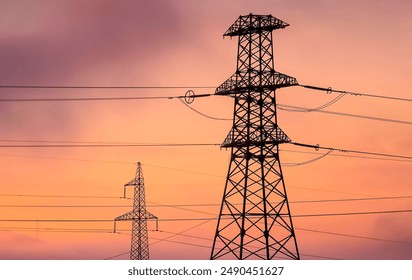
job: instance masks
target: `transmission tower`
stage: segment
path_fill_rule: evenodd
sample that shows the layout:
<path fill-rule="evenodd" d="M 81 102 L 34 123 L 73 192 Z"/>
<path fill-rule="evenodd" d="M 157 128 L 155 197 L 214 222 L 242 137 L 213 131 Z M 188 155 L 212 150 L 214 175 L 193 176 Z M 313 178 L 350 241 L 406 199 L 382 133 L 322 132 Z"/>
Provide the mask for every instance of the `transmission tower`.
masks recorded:
<path fill-rule="evenodd" d="M 143 174 L 141 164 L 139 161 L 137 165 L 136 175 L 134 179 L 124 185 L 124 197 L 126 197 L 126 187 L 130 186 L 134 187 L 134 195 L 133 210 L 123 215 L 117 217 L 114 221 L 125 221 L 132 220 L 132 232 L 131 241 L 130 260 L 149 260 L 148 234 L 147 225 L 147 220 L 152 219 L 157 219 L 157 217 L 148 212 L 146 208 L 145 191 Z"/>
<path fill-rule="evenodd" d="M 231 157 L 218 221 L 211 254 L 211 259 L 274 259 L 278 258 L 299 259 L 299 253 L 292 222 L 279 156 L 279 144 L 290 142 L 290 138 L 280 129 L 277 122 L 275 89 L 296 85 L 296 79 L 275 71 L 273 56 L 273 47 L 272 30 L 286 28 L 288 24 L 270 15 L 250 15 L 240 16 L 230 28 L 225 32 L 224 36 L 238 36 L 237 68 L 235 74 L 217 88 L 215 94 L 229 96 L 234 98 L 234 104 L 233 127 L 220 147 L 231 148 Z"/>

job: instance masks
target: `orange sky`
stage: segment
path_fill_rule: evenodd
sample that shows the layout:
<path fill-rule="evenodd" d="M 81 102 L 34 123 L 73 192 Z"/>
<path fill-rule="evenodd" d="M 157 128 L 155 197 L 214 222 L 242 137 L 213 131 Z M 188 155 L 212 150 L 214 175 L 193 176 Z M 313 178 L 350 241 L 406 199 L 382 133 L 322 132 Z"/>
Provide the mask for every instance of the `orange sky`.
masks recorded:
<path fill-rule="evenodd" d="M 65 1 L 64 5 L 53 0 L 0 2 L 0 85 L 195 86 L 218 86 L 235 72 L 237 39 L 222 39 L 222 35 L 238 16 L 251 13 L 273 15 L 291 25 L 284 30 L 275 31 L 275 69 L 294 77 L 301 83 L 374 94 L 411 98 L 412 7 L 408 1 L 295 1 L 176 1 Z M 149 210 L 161 219 L 176 218 L 212 218 L 218 213 L 231 151 L 212 147 L 140 148 L 0 148 L 0 219 L 112 219 L 131 210 L 132 201 L 118 198 L 89 198 L 9 196 L 3 194 L 121 197 L 125 183 L 134 177 L 137 160 L 142 162 Z M 175 100 L 147 100 L 56 103 L 0 103 L 0 139 L 155 143 L 221 143 L 231 128 L 231 121 L 215 121 L 198 115 Z M 412 259 L 410 213 L 335 217 L 293 218 L 302 259 L 325 257 L 343 259 Z M 343 154 L 336 151 L 318 162 L 298 167 L 283 167 L 289 201 L 411 195 L 410 173 L 411 163 L 333 156 Z M 0 222 L 0 259 L 103 259 L 129 251 L 130 235 L 110 233 L 113 223 L 88 223 Z M 412 156 L 412 133 L 409 125 L 358 119 L 315 113 L 278 112 L 279 124 L 293 141 L 342 148 Z M 160 231 L 154 232 L 155 224 L 149 222 L 151 259 L 208 259 L 217 221 L 160 222 Z M 405 102 L 346 96 L 327 110 L 411 121 L 410 104 Z M 411 199 L 323 203 L 291 203 L 292 215 L 412 209 Z M 114 96 L 159 96 L 182 95 L 186 90 L 52 90 L 0 89 L 0 98 Z M 316 108 L 335 97 L 301 88 L 287 88 L 277 91 L 278 103 Z M 192 106 L 202 112 L 216 117 L 231 118 L 234 100 L 224 97 L 197 99 Z M 318 156 L 289 151 L 315 151 L 284 145 L 281 155 L 282 163 L 302 162 Z M 93 208 L 34 208 L 2 207 L 6 205 L 25 205 L 131 206 Z M 213 206 L 175 208 L 155 207 L 155 203 L 166 204 L 217 204 Z M 391 242 L 340 236 L 311 231 L 307 229 L 405 242 Z M 161 242 L 155 242 L 193 227 L 190 231 Z M 118 224 L 120 229 L 130 230 L 130 222 Z M 89 230 L 93 232 L 54 232 L 74 229 Z M 212 93 L 213 89 L 204 89 L 196 93 Z M 128 259 L 127 253 L 118 258 Z M 96 233 L 96 228 L 107 233 Z"/>

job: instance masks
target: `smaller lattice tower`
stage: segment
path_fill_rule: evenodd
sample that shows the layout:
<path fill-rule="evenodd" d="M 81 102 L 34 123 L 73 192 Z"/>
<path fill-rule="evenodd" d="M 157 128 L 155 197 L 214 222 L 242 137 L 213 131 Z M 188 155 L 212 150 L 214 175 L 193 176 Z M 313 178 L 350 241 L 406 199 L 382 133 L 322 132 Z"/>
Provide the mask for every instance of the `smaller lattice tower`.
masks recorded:
<path fill-rule="evenodd" d="M 130 186 L 134 187 L 134 197 L 133 210 L 123 215 L 117 217 L 114 221 L 132 221 L 132 232 L 131 241 L 130 260 L 149 260 L 148 232 L 147 227 L 147 220 L 153 219 L 157 220 L 157 217 L 147 211 L 146 208 L 145 191 L 143 174 L 141 164 L 139 161 L 137 164 L 136 176 L 131 181 L 124 185 L 124 197 L 126 197 L 126 187 Z"/>

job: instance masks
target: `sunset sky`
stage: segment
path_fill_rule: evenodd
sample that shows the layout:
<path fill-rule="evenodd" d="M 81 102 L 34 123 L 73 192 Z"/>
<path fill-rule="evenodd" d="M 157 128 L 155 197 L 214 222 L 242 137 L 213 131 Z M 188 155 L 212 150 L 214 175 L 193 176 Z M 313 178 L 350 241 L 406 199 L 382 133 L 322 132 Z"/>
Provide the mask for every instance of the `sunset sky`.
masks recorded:
<path fill-rule="evenodd" d="M 77 86 L 187 86 L 183 89 L 24 89 L 0 88 L 0 99 L 21 98 L 123 97 L 138 96 L 178 96 L 193 88 L 196 94 L 210 93 L 234 73 L 236 66 L 237 38 L 222 38 L 223 33 L 241 14 L 271 14 L 291 25 L 274 33 L 275 70 L 294 77 L 302 84 L 387 96 L 412 99 L 412 1 L 396 0 L 329 1 L 231 0 L 220 1 L 158 0 L 64 0 L 0 0 L 0 86 L 16 85 Z M 156 100 L 43 102 L 0 102 L 0 259 L 129 259 L 131 222 L 118 222 L 119 233 L 113 233 L 113 222 L 44 222 L 35 220 L 110 220 L 131 210 L 132 199 L 122 199 L 124 184 L 134 178 L 137 161 L 142 162 L 148 210 L 160 219 L 175 219 L 159 222 L 159 231 L 155 231 L 155 222 L 149 222 L 150 259 L 209 259 L 215 228 L 231 151 L 214 146 L 176 147 L 124 147 L 10 148 L 3 145 L 86 143 L 221 143 L 231 128 L 231 121 L 209 119 L 194 112 L 175 99 Z M 284 144 L 280 156 L 298 244 L 302 259 L 412 259 L 412 212 L 403 213 L 302 217 L 308 214 L 375 212 L 412 209 L 412 198 L 301 203 L 305 201 L 381 197 L 412 197 L 411 169 L 412 160 L 388 160 L 355 157 L 360 155 L 335 151 L 321 160 L 303 166 L 288 166 L 318 157 L 326 152 Z M 329 147 L 408 156 L 412 156 L 411 102 L 348 95 L 325 110 L 404 121 L 408 123 L 389 122 L 317 113 L 278 111 L 278 124 L 293 141 Z M 338 95 L 296 87 L 276 91 L 278 103 L 312 108 L 327 103 Z M 219 118 L 232 118 L 233 98 L 215 96 L 197 99 L 190 105 L 202 113 Z M 128 189 L 128 197 L 132 198 L 132 189 Z M 26 222 L 6 220 L 34 220 Z"/>

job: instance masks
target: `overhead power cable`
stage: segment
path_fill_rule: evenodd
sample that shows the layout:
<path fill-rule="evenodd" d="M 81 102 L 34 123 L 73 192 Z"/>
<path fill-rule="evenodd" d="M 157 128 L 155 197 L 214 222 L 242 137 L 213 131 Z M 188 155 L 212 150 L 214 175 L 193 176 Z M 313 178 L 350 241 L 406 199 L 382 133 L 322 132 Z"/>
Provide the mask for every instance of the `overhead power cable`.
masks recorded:
<path fill-rule="evenodd" d="M 150 239 L 154 240 L 165 241 L 167 242 L 179 244 L 192 246 L 204 248 L 211 249 L 211 246 L 198 244 L 186 242 L 170 240 L 161 239 L 152 237 Z M 340 259 L 328 257 L 321 256 L 317 255 L 307 254 L 301 254 L 299 255 L 305 256 L 323 259 L 334 260 L 340 260 Z M 126 252 L 119 254 L 116 255 L 105 259 L 111 259 L 125 255 L 130 253 L 130 251 L 128 252 Z M 153 243 L 148 244 L 151 246 L 157 242 Z M 279 259 L 284 259 L 280 257 L 279 257 Z M 125 235 L 129 235 L 131 234 L 127 234 Z"/>
<path fill-rule="evenodd" d="M 393 155 L 381 153 L 375 153 L 360 151 L 356 151 L 345 149 L 331 148 L 321 147 L 313 145 L 292 142 L 291 144 L 301 146 L 317 149 L 323 148 L 329 151 L 327 153 L 316 158 L 305 162 L 290 164 L 293 166 L 307 164 L 320 159 L 328 155 L 338 157 L 361 158 L 380 160 L 393 161 L 412 162 L 412 157 L 408 156 Z M 96 147 L 105 146 L 105 143 L 115 143 L 108 145 L 115 147 L 118 145 L 135 145 L 139 146 L 143 144 L 128 142 L 87 142 L 75 141 L 31 140 L 6 140 L 2 139 L 0 142 L 33 142 L 56 143 L 89 143 Z M 137 164 L 134 162 L 109 161 L 101 160 L 83 159 L 61 158 L 38 156 L 8 155 L 0 155 L 1 156 L 9 156 L 33 158 L 40 158 L 75 161 L 93 162 L 131 164 Z M 146 166 L 182 172 L 192 173 L 201 175 L 217 177 L 222 177 L 224 176 L 194 171 L 184 170 L 153 165 L 146 165 Z M 357 156 L 345 154 L 331 154 L 331 150 L 335 150 L 346 153 L 354 153 L 371 155 L 380 157 L 361 156 Z M 288 152 L 308 154 L 319 154 L 315 152 L 281 149 L 281 151 Z M 24 145 L 10 145 L 10 149 L 11 148 L 16 146 L 21 147 L 32 147 L 32 145 L 26 146 L 27 144 Z M 0 147 L 7 148 L 9 145 L 0 145 Z M 43 147 L 43 145 L 34 145 L 34 147 Z M 61 146 L 59 145 L 51 145 L 56 148 Z M 219 146 L 220 144 L 207 144 L 210 145 Z M 71 145 L 69 146 L 77 147 L 77 145 Z M 153 145 L 149 143 L 144 145 Z"/>
<path fill-rule="evenodd" d="M 24 144 L 18 145 L 12 144 L 8 145 L 0 145 L 0 148 L 66 148 L 71 147 L 94 148 L 117 147 L 185 147 L 208 146 L 219 146 L 222 144 L 216 143 L 141 143 L 134 143 L 104 144 L 92 144 L 95 142 L 90 142 L 91 144 L 46 144 L 42 145 L 32 144 Z M 391 154 L 354 150 L 338 148 L 307 144 L 295 142 L 289 142 L 293 145 L 309 148 L 320 149 L 331 151 L 337 151 L 347 153 L 352 153 L 370 155 L 388 158 L 396 158 L 401 159 L 412 160 L 412 156 L 397 155 Z M 299 153 L 307 153 L 309 152 L 296 151 L 292 151 Z M 27 140 L 28 143 L 32 141 Z"/>
<path fill-rule="evenodd" d="M 319 200 L 306 200 L 290 201 L 289 204 L 315 203 L 347 202 L 362 201 L 386 200 L 397 199 L 411 199 L 412 195 L 408 195 L 404 196 L 398 196 L 378 197 L 356 198 L 327 199 Z M 0 206 L 2 208 L 115 208 L 130 207 L 130 205 L 41 205 L 5 204 Z M 209 203 L 187 204 L 165 204 L 154 202 L 147 202 L 151 203 L 147 205 L 147 207 L 154 208 L 175 208 L 181 210 L 188 210 L 204 214 L 213 215 L 215 214 L 211 213 L 184 208 L 181 207 L 204 207 L 219 206 L 222 204 L 214 203 Z"/>
<path fill-rule="evenodd" d="M 65 85 L 0 85 L 0 88 L 17 89 L 188 89 L 192 88 L 201 89 L 213 89 L 217 87 L 213 86 L 85 86 Z"/>
<path fill-rule="evenodd" d="M 185 147 L 208 146 L 220 146 L 220 144 L 210 143 L 157 143 L 139 144 L 134 144 L 44 144 L 40 145 L 36 144 L 24 144 L 16 145 L 8 144 L 4 145 L 4 144 L 0 145 L 0 148 L 99 148 L 122 147 Z"/>
<path fill-rule="evenodd" d="M 349 153 L 363 154 L 370 155 L 386 157 L 395 158 L 407 159 L 411 160 L 412 156 L 396 155 L 392 154 L 380 153 L 363 151 L 357 150 L 343 149 L 339 148 L 323 147 L 323 146 L 307 144 L 295 142 L 289 142 L 290 144 L 303 147 L 316 149 L 317 150 L 321 149 L 324 150 L 330 150 L 332 149 L 340 152 Z"/>
<path fill-rule="evenodd" d="M 195 109 L 187 104 L 189 102 L 184 102 L 181 100 L 188 97 L 181 95 L 179 96 L 145 96 L 135 97 L 131 96 L 127 97 L 92 97 L 70 98 L 12 98 L 0 99 L 0 102 L 56 102 L 63 101 L 61 102 L 70 101 L 103 101 L 126 100 L 145 100 L 168 99 L 178 99 L 189 108 L 199 114 L 210 119 L 219 120 L 232 120 L 230 119 L 213 117 L 203 113 Z M 309 108 L 284 104 L 278 104 L 278 108 L 282 110 L 296 112 L 317 112 L 356 118 L 369 119 L 371 120 L 389 122 L 403 124 L 412 125 L 412 122 L 408 121 L 399 120 L 384 118 L 354 114 L 340 112 L 321 110 L 327 107 L 338 101 L 338 100 L 344 96 L 343 93 L 342 95 L 327 103 L 319 107 L 315 108 Z M 200 94 L 196 95 L 190 96 L 190 98 L 197 98 L 211 96 L 215 94 Z"/>
<path fill-rule="evenodd" d="M 227 118 L 223 118 L 215 117 L 205 114 L 195 109 L 186 102 L 187 101 L 182 100 L 182 98 L 179 98 L 179 101 L 191 110 L 195 112 L 200 115 L 210 119 L 216 120 L 227 121 L 232 121 L 232 119 Z"/>
<path fill-rule="evenodd" d="M 176 206 L 168 204 L 164 204 L 155 202 L 152 202 L 146 201 L 152 204 L 160 206 L 164 206 L 174 208 L 180 210 L 188 211 L 193 212 L 209 215 L 214 215 L 216 214 L 212 213 L 201 211 L 185 208 L 180 206 Z"/>
<path fill-rule="evenodd" d="M 290 167 L 300 166 L 312 163 L 316 161 L 320 160 L 325 157 L 329 155 L 329 154 L 333 152 L 333 149 L 330 149 L 329 151 L 324 154 L 317 157 L 313 159 L 308 160 L 303 162 L 297 163 L 286 163 L 282 164 L 282 165 Z"/>
<path fill-rule="evenodd" d="M 82 101 L 113 101 L 117 100 L 121 101 L 128 100 L 147 100 L 170 99 L 184 99 L 187 103 L 192 102 L 195 98 L 199 98 L 213 96 L 213 94 L 194 94 L 193 90 L 188 90 L 185 95 L 167 96 L 131 96 L 99 97 L 72 97 L 50 98 L 1 98 L 0 102 L 59 102 Z M 103 89 L 118 88 L 122 89 L 126 88 L 129 89 L 133 89 L 133 87 L 89 87 L 92 88 L 105 88 Z M 144 87 L 138 87 L 138 89 L 147 89 Z M 60 87 L 63 88 L 77 88 L 75 87 Z M 157 89 L 154 87 L 146 87 L 148 88 Z M 176 88 L 187 88 L 185 87 L 173 87 Z M 174 88 L 172 87 L 162 87 L 165 88 Z M 76 87 L 79 88 L 85 88 L 83 87 Z M 44 88 L 43 86 L 38 88 Z M 202 86 L 198 88 L 203 88 Z"/>
<path fill-rule="evenodd" d="M 149 96 L 146 96 L 142 97 L 93 97 L 71 98 L 23 98 L 13 99 L 9 98 L 5 99 L 4 98 L 0 99 L 0 102 L 55 102 L 76 101 L 102 101 L 125 100 L 145 100 L 166 99 L 170 99 L 179 98 L 182 96 L 155 96 L 151 97 Z"/>
<path fill-rule="evenodd" d="M 191 227 L 181 231 L 177 233 L 175 233 L 167 237 L 157 241 L 149 244 L 151 246 L 159 243 L 163 241 L 168 240 L 171 238 L 180 234 L 182 234 L 199 227 L 215 219 L 213 218 L 208 220 L 207 220 L 197 224 Z M 131 253 L 130 252 L 129 250 L 128 252 L 124 252 L 110 257 L 104 259 L 106 260 L 113 259 L 120 256 Z"/>
<path fill-rule="evenodd" d="M 410 121 L 399 120 L 386 118 L 377 117 L 364 115 L 347 113 L 331 111 L 321 110 L 314 110 L 309 108 L 284 104 L 278 104 L 278 108 L 282 110 L 294 112 L 316 112 L 320 113 L 337 115 L 341 116 L 366 119 L 377 121 L 388 122 L 401 124 L 412 125 L 412 122 Z"/>
<path fill-rule="evenodd" d="M 129 89 L 192 89 L 215 89 L 217 86 L 149 86 L 151 85 L 145 86 L 87 86 L 65 85 L 0 85 L 0 88 L 15 89 L 122 89 L 120 90 Z M 398 97 L 378 95 L 356 92 L 346 91 L 333 89 L 330 87 L 327 88 L 323 87 L 308 85 L 298 85 L 298 86 L 309 89 L 321 91 L 324 91 L 328 93 L 340 93 L 347 94 L 355 96 L 361 96 L 377 98 L 388 99 L 402 101 L 407 101 L 411 103 L 412 99 Z"/>
<path fill-rule="evenodd" d="M 0 231 L 15 231 L 48 232 L 55 232 L 59 233 L 64 232 L 81 233 L 120 233 L 124 231 L 129 231 L 130 233 L 131 229 L 119 229 L 113 232 L 113 229 L 95 228 L 71 228 L 49 227 L 0 227 Z M 316 233 L 337 236 L 369 240 L 376 241 L 396 243 L 404 244 L 408 245 L 412 245 L 412 242 L 405 241 L 392 239 L 389 239 L 367 236 L 350 234 L 320 230 L 310 229 L 297 227 L 296 230 Z M 209 241 L 213 239 L 198 236 L 179 233 L 162 230 L 150 230 L 148 231 L 157 232 L 170 234 L 174 235 L 171 237 L 179 236 Z M 169 235 L 168 239 L 171 238 Z"/>
<path fill-rule="evenodd" d="M 412 209 L 406 209 L 404 210 L 398 210 L 378 211 L 372 211 L 358 212 L 354 212 L 334 213 L 322 213 L 295 215 L 293 216 L 297 218 L 306 217 L 319 217 L 338 216 L 344 216 L 363 215 L 383 214 L 406 213 L 411 213 Z"/>
<path fill-rule="evenodd" d="M 384 214 L 407 213 L 411 213 L 412 209 L 403 209 L 401 210 L 396 210 L 376 211 L 354 212 L 332 213 L 323 213 L 305 214 L 293 215 L 293 217 L 298 218 L 317 217 L 340 216 L 365 215 Z M 56 223 L 60 222 L 67 223 L 72 223 L 83 222 L 90 223 L 113 222 L 113 219 L 0 219 L 0 222 L 47 222 Z M 199 217 L 201 218 L 167 218 L 159 219 L 158 221 L 166 222 L 189 221 L 209 221 L 218 219 L 217 217 L 211 218 Z"/>
<path fill-rule="evenodd" d="M 122 208 L 126 207 L 128 208 L 132 207 L 129 205 L 12 205 L 6 204 L 4 205 L 0 205 L 0 208 Z M 153 206 L 151 207 L 155 207 L 157 206 Z"/>
<path fill-rule="evenodd" d="M 339 154 L 333 153 L 335 154 L 329 154 L 329 156 L 338 157 L 357 158 L 366 159 L 381 160 L 388 161 L 407 162 L 412 162 L 412 160 L 400 159 L 392 158 L 378 157 L 364 156 L 360 156 L 344 154 Z M 316 152 L 303 151 L 284 149 L 280 149 L 281 152 L 302 153 L 300 154 L 312 154 L 317 155 L 320 153 Z"/>
<path fill-rule="evenodd" d="M 173 171 L 185 173 L 195 174 L 200 175 L 209 176 L 213 177 L 226 178 L 225 176 L 221 175 L 214 174 L 202 172 L 190 170 L 173 168 L 169 167 L 160 166 L 156 165 L 146 164 L 141 164 L 144 166 L 155 168 L 156 168 Z"/>
<path fill-rule="evenodd" d="M 11 197 L 40 197 L 45 198 L 43 197 L 56 198 L 76 198 L 95 199 L 128 199 L 128 198 L 113 196 L 104 196 L 84 195 L 48 195 L 28 194 L 10 194 L 0 193 L 0 196 Z"/>
<path fill-rule="evenodd" d="M 412 198 L 412 196 L 408 195 L 406 196 L 395 196 L 381 197 L 377 197 L 357 198 L 350 198 L 334 199 L 314 200 L 308 200 L 292 201 L 288 203 L 320 203 L 339 202 L 344 202 L 363 201 L 383 200 L 398 199 L 408 199 Z"/>
<path fill-rule="evenodd" d="M 282 110 L 296 112 L 317 112 L 330 106 L 334 104 L 344 97 L 346 94 L 343 93 L 336 97 L 332 100 L 324 104 L 314 108 L 297 107 L 293 108 L 292 109 L 292 105 L 290 108 L 287 108 L 290 105 L 283 105 L 286 108 L 283 108 L 282 109 L 282 104 L 278 104 L 278 108 Z"/>
<path fill-rule="evenodd" d="M 388 239 L 379 238 L 367 236 L 362 236 L 358 235 L 348 234 L 333 232 L 317 230 L 302 228 L 294 228 L 297 230 L 311 232 L 324 234 L 338 236 L 354 238 L 371 240 L 376 241 L 388 242 L 399 243 L 403 244 L 412 245 L 412 242 L 398 240 Z"/>
<path fill-rule="evenodd" d="M 4 154 L 0 154 L 0 157 L 10 157 L 27 158 L 40 159 L 63 160 L 68 161 L 89 162 L 104 163 L 119 164 L 136 165 L 136 162 L 115 161 L 92 159 L 69 158 L 61 157 L 38 156 L 20 155 Z M 388 161 L 407 162 L 412 162 L 412 160 L 378 157 L 364 156 L 360 156 L 345 154 L 338 154 L 329 154 L 329 156 L 338 157 L 356 158 Z M 186 173 L 197 174 L 207 176 L 226 178 L 226 176 L 196 171 L 180 169 L 173 168 L 161 166 L 147 164 L 143 164 L 144 166 L 162 169 L 180 172 Z M 317 152 L 304 151 L 285 149 L 280 149 L 281 152 L 285 152 L 305 154 L 310 154 L 319 155 L 319 153 Z M 23 141 L 26 142 L 33 142 L 31 141 Z"/>
<path fill-rule="evenodd" d="M 325 91 L 326 93 L 330 93 L 335 92 L 333 93 L 348 94 L 354 96 L 360 96 L 376 98 L 393 100 L 411 102 L 412 100 L 412 99 L 408 98 L 395 97 L 391 96 L 376 95 L 372 94 L 356 92 L 347 91 L 339 90 L 332 89 L 331 87 L 328 88 L 315 86 L 307 85 L 298 85 L 301 87 L 314 90 L 321 91 Z"/>

